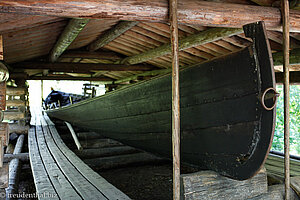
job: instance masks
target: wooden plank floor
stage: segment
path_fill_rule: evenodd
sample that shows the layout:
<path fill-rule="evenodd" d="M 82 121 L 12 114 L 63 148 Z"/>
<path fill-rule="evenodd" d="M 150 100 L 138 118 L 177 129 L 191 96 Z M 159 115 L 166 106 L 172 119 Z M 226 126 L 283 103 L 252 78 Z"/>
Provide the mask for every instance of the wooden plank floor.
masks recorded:
<path fill-rule="evenodd" d="M 29 143 L 29 148 L 30 160 L 37 192 L 40 196 L 39 199 L 93 199 L 98 200 L 105 199 L 128 199 L 130 198 L 120 191 L 95 172 L 76 156 L 62 141 L 54 125 L 48 117 L 42 114 L 42 112 L 38 109 L 33 109 L 30 110 L 32 116 L 28 139 Z"/>

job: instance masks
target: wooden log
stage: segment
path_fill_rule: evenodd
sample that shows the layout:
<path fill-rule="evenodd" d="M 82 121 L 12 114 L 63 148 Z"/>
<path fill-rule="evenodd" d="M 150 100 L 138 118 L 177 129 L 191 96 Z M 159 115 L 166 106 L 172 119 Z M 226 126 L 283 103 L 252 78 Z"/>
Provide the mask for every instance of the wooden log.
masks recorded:
<path fill-rule="evenodd" d="M 117 60 L 122 58 L 114 52 L 105 52 L 107 51 L 99 52 L 94 52 L 84 51 L 80 51 L 70 50 L 72 51 L 67 51 L 60 56 L 62 58 L 74 58 L 91 59 L 98 59 L 113 60 Z"/>
<path fill-rule="evenodd" d="M 95 169 L 100 170 L 115 168 L 128 166 L 137 165 L 142 165 L 152 163 L 157 163 L 166 162 L 166 160 L 155 156 L 151 154 L 147 153 L 137 153 L 133 154 L 123 155 L 107 157 L 91 159 L 84 159 L 83 161 L 91 167 Z"/>
<path fill-rule="evenodd" d="M 80 149 L 80 152 L 83 148 L 80 143 L 74 130 L 71 124 L 67 122 L 64 123 L 67 125 L 67 126 L 69 130 L 70 131 L 76 145 L 79 151 Z"/>
<path fill-rule="evenodd" d="M 6 89 L 7 91 L 6 86 L 6 82 L 0 82 L 0 110 L 5 110 L 6 108 Z"/>
<path fill-rule="evenodd" d="M 3 60 L 3 39 L 1 34 L 0 37 L 0 60 Z"/>
<path fill-rule="evenodd" d="M 29 128 L 29 126 L 28 125 L 24 126 L 22 126 L 17 123 L 9 123 L 9 133 L 25 134 L 28 134 Z"/>
<path fill-rule="evenodd" d="M 6 90 L 6 94 L 10 96 L 19 96 L 27 94 L 27 88 L 23 87 L 14 87 L 8 86 Z"/>
<path fill-rule="evenodd" d="M 25 118 L 25 114 L 24 112 L 14 111 L 5 111 L 3 112 L 4 118 L 2 119 L 7 120 L 20 120 Z"/>
<path fill-rule="evenodd" d="M 20 171 L 20 160 L 17 158 L 15 158 L 11 160 L 9 166 L 9 181 L 8 188 L 6 188 L 7 199 L 12 199 L 10 196 L 10 194 L 16 194 L 18 190 L 19 177 Z M 13 154 L 20 154 L 22 150 L 24 141 L 24 135 L 20 135 L 17 141 Z"/>
<path fill-rule="evenodd" d="M 115 147 L 110 147 L 98 149 L 85 149 L 81 151 L 76 150 L 75 152 L 77 156 L 78 156 L 83 159 L 95 158 L 112 156 L 129 154 L 136 153 L 140 151 L 132 147 L 126 146 L 117 146 Z"/>
<path fill-rule="evenodd" d="M 9 141 L 9 134 L 8 127 L 9 129 L 8 124 L 9 123 L 5 123 L 3 122 L 1 123 L 0 124 L 0 137 L 1 137 L 3 141 L 3 145 L 6 146 L 8 145 Z"/>
<path fill-rule="evenodd" d="M 224 37 L 228 37 L 242 33 L 242 29 L 226 28 L 212 28 L 190 36 L 181 39 L 178 46 L 179 50 L 182 50 L 197 46 L 215 41 L 220 39 Z M 147 51 L 140 54 L 128 57 L 122 60 L 121 63 L 129 65 L 140 63 L 159 57 L 169 54 L 171 54 L 171 45 L 172 44 L 168 43 L 153 49 L 151 49 Z"/>
<path fill-rule="evenodd" d="M 75 3 L 66 0 L 42 2 L 36 1 L 19 0 L 17 5 L 14 0 L 2 0 L 0 3 L 0 12 L 39 15 L 60 16 L 58 17 L 85 18 L 91 18 L 95 19 L 110 18 L 133 21 L 164 22 L 164 23 L 168 21 L 168 0 L 163 0 L 141 1 L 136 0 L 124 1 L 120 0 L 106 1 L 86 1 L 80 0 Z M 274 8 L 258 6 L 216 2 L 212 2 L 192 0 L 187 0 L 179 2 L 178 17 L 178 21 L 182 23 L 195 24 L 206 26 L 239 27 L 239 28 L 246 24 L 258 21 L 265 21 L 266 27 L 272 30 L 280 30 L 281 24 L 281 16 L 279 8 Z M 290 10 L 290 17 L 291 31 L 299 31 L 300 23 L 299 11 Z"/>
<path fill-rule="evenodd" d="M 151 65 L 143 65 L 145 64 L 134 65 L 114 64 L 91 63 L 67 63 L 63 62 L 59 63 L 34 62 L 21 62 L 13 65 L 14 69 L 15 68 L 34 69 L 49 70 L 57 72 L 72 72 L 85 73 L 89 72 L 93 70 L 94 71 L 145 71 L 157 69 L 157 68 Z"/>
<path fill-rule="evenodd" d="M 284 194 L 285 196 L 284 188 L 284 184 L 279 184 L 277 185 L 273 185 L 268 187 L 268 192 L 259 196 L 252 198 L 248 199 L 251 200 L 284 200 Z M 299 198 L 295 192 L 290 187 L 290 200 L 298 200 Z"/>
<path fill-rule="evenodd" d="M 19 106 L 25 106 L 25 101 L 21 100 L 7 100 L 6 102 L 6 106 L 18 107 Z"/>
<path fill-rule="evenodd" d="M 102 84 L 108 84 L 112 83 L 112 79 L 108 77 L 84 77 L 66 76 L 31 76 L 26 80 L 65 80 L 82 81 L 96 81 Z"/>
<path fill-rule="evenodd" d="M 83 29 L 87 24 L 89 21 L 89 19 L 71 19 L 66 27 L 60 36 L 58 40 L 55 45 L 51 51 L 49 58 L 50 62 L 55 62 L 59 57 L 69 46 L 76 38 L 78 35 Z"/>
<path fill-rule="evenodd" d="M 181 181 L 182 185 L 181 189 L 182 191 L 181 195 L 181 199 L 212 199 L 216 200 L 231 199 L 248 199 L 264 194 L 268 192 L 267 181 L 267 176 L 265 170 L 261 170 L 258 174 L 251 178 L 247 180 L 241 181 L 234 180 L 220 175 L 213 171 L 202 171 L 190 174 L 181 175 Z"/>
<path fill-rule="evenodd" d="M 122 21 L 117 24 L 117 25 L 110 29 L 102 35 L 95 41 L 88 45 L 88 50 L 91 51 L 95 51 L 101 48 L 121 35 L 128 30 L 135 26 L 139 22 L 126 21 Z"/>
<path fill-rule="evenodd" d="M 4 155 L 4 147 L 3 140 L 0 136 L 0 169 L 3 165 Z"/>
<path fill-rule="evenodd" d="M 1 167 L 0 168 L 0 186 L 1 190 L 2 188 L 6 188 L 8 186 L 9 172 L 9 167 L 7 163 L 6 163 Z M 4 195 L 0 196 L 1 198 L 2 196 L 4 200 L 5 195 L 3 196 Z"/>
<path fill-rule="evenodd" d="M 4 154 L 4 159 L 2 160 L 6 163 L 7 163 L 16 158 L 17 159 L 21 160 L 23 162 L 28 162 L 29 160 L 29 154 L 27 153 L 20 153 L 16 154 Z"/>
<path fill-rule="evenodd" d="M 94 139 L 92 140 L 82 141 L 81 144 L 83 148 L 88 149 L 103 148 L 119 146 L 123 145 L 121 143 L 111 139 Z"/>
<path fill-rule="evenodd" d="M 9 76 L 9 72 L 7 67 L 1 60 L 0 62 L 0 82 L 4 82 L 8 80 Z"/>

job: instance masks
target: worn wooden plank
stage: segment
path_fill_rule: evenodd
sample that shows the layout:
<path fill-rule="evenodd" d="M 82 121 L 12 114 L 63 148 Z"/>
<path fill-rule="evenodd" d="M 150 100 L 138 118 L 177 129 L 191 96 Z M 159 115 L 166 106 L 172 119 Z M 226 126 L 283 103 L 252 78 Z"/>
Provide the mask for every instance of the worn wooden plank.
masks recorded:
<path fill-rule="evenodd" d="M 41 194 L 46 193 L 47 193 L 51 194 L 53 199 L 59 199 L 58 195 L 55 189 L 54 188 L 53 184 L 49 178 L 49 177 L 44 164 L 42 160 L 41 159 L 39 149 L 37 145 L 36 137 L 35 132 L 35 127 L 31 127 L 29 130 L 28 138 L 28 142 L 30 159 L 31 167 L 34 179 L 34 181 L 37 193 Z M 40 198 L 41 200 L 45 200 L 49 198 Z"/>
<path fill-rule="evenodd" d="M 61 199 L 65 199 L 76 198 L 80 199 L 81 198 L 79 194 L 75 192 L 71 184 L 70 183 L 63 174 L 50 153 L 48 148 L 45 142 L 41 136 L 43 135 L 42 128 L 39 124 L 37 127 L 36 125 L 36 134 L 38 145 L 39 151 L 43 162 L 46 167 L 46 170 L 49 176 L 52 183 L 53 183 L 54 187 L 58 194 Z"/>
<path fill-rule="evenodd" d="M 73 166 L 55 143 L 52 137 L 49 132 L 49 130 L 47 126 L 43 126 L 42 128 L 43 130 L 43 134 L 38 135 L 38 140 L 40 140 L 46 143 L 47 143 L 48 148 L 51 153 L 52 157 L 56 160 L 54 162 L 58 165 L 60 169 L 72 186 L 83 199 L 95 199 L 93 200 L 102 199 L 106 199 L 99 190 L 93 185 L 88 182 L 82 174 L 81 175 L 80 169 L 77 169 L 77 166 Z"/>
<path fill-rule="evenodd" d="M 250 200 L 284 200 L 284 194 L 285 196 L 284 188 L 284 184 L 276 184 L 278 185 L 273 185 L 268 187 L 268 192 L 259 196 L 253 198 L 247 199 Z M 299 198 L 295 192 L 290 187 L 290 200 L 299 200 Z"/>
<path fill-rule="evenodd" d="M 20 123 L 9 123 L 9 134 L 11 133 L 24 134 L 28 134 L 29 127 L 28 125 L 24 126 L 19 124 Z"/>
<path fill-rule="evenodd" d="M 119 0 L 107 1 L 86 1 L 80 0 L 75 4 L 67 0 L 42 2 L 38 1 L 33 1 L 29 2 L 25 0 L 19 0 L 17 5 L 14 0 L 2 0 L 0 3 L 0 12 L 8 12 L 13 13 L 58 16 L 66 17 L 107 18 L 113 18 L 123 20 L 139 21 L 158 22 L 167 22 L 168 18 L 168 0 L 139 1 L 137 0 L 123 1 Z M 227 3 L 219 2 L 211 2 L 192 0 L 187 0 L 179 2 L 178 17 L 179 22 L 184 23 L 211 26 L 236 27 L 241 27 L 242 25 L 258 21 L 265 21 L 267 28 L 272 29 L 279 30 L 281 26 L 281 21 L 280 10 L 276 8 L 258 6 Z M 290 13 L 290 17 L 291 31 L 299 31 L 300 25 L 299 12 L 291 10 Z"/>
<path fill-rule="evenodd" d="M 55 62 L 59 57 L 70 45 L 76 38 L 78 35 L 83 29 L 87 24 L 89 21 L 89 19 L 70 19 L 69 23 L 68 24 L 60 36 L 58 40 L 53 48 L 50 53 L 49 59 L 51 62 Z"/>
<path fill-rule="evenodd" d="M 212 199 L 216 200 L 231 199 L 247 199 L 264 194 L 268 192 L 267 181 L 267 176 L 265 170 L 261 170 L 258 174 L 251 178 L 247 180 L 241 181 L 234 180 L 220 175 L 213 171 L 202 171 L 190 174 L 181 175 L 181 179 L 182 185 L 181 189 L 182 191 L 181 199 Z"/>
<path fill-rule="evenodd" d="M 56 143 L 67 157 L 68 157 L 70 162 L 79 169 L 80 169 L 81 173 L 94 185 L 98 188 L 101 188 L 102 193 L 109 199 L 116 199 L 116 198 L 121 200 L 124 199 L 130 199 L 126 195 L 117 189 L 98 174 L 95 172 L 78 158 L 75 153 L 72 152 L 63 142 L 59 136 L 58 132 L 57 131 L 53 125 L 49 125 L 49 128 L 53 138 Z M 47 123 L 49 124 L 53 123 L 48 119 L 50 118 L 46 118 Z"/>

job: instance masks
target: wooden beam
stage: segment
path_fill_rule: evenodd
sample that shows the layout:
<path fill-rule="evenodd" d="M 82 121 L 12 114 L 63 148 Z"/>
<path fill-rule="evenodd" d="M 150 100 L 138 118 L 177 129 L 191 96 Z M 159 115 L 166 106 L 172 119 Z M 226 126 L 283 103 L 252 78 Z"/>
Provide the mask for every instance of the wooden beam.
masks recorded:
<path fill-rule="evenodd" d="M 145 65 L 141 64 L 137 65 L 112 64 L 90 63 L 67 63 L 63 62 L 57 63 L 35 62 L 22 62 L 15 64 L 12 66 L 16 69 L 35 69 L 48 70 L 58 72 L 73 72 L 84 73 L 88 72 L 92 70 L 97 71 L 146 71 L 150 70 L 157 69 L 157 68 L 151 65 Z"/>
<path fill-rule="evenodd" d="M 290 57 L 289 61 L 290 63 L 288 64 L 293 65 L 299 65 L 300 63 L 300 48 L 296 48 L 298 49 L 294 49 L 290 51 Z M 277 52 L 272 54 L 273 58 L 273 62 L 274 66 L 284 65 L 283 64 L 283 52 Z"/>
<path fill-rule="evenodd" d="M 6 108 L 6 82 L 0 82 L 0 111 L 3 110 L 7 109 Z"/>
<path fill-rule="evenodd" d="M 44 15 L 77 18 L 75 17 L 96 19 L 111 18 L 123 20 L 134 21 L 163 22 L 168 22 L 168 0 L 161 0 L 141 1 L 135 0 L 125 1 L 121 0 L 105 1 L 93 1 L 79 0 L 75 3 L 67 0 L 54 1 L 56 0 L 46 1 L 35 1 L 19 0 L 17 4 L 15 0 L 0 0 L 0 12 L 39 15 Z M 281 15 L 280 10 L 276 8 L 248 5 L 192 0 L 187 0 L 179 2 L 178 21 L 182 23 L 193 24 L 197 24 L 207 26 L 238 27 L 239 28 L 246 24 L 258 21 L 264 21 L 268 29 L 276 30 L 280 30 L 281 24 Z M 290 10 L 290 17 L 291 31 L 300 31 L 300 22 L 299 11 Z"/>
<path fill-rule="evenodd" d="M 182 50 L 197 46 L 215 41 L 220 39 L 224 37 L 227 37 L 239 34 L 243 32 L 242 29 L 230 28 L 212 28 L 190 36 L 183 38 L 179 41 L 179 47 L 178 45 L 179 50 Z M 159 57 L 163 56 L 167 54 L 171 54 L 171 45 L 172 44 L 168 43 L 140 54 L 128 57 L 122 60 L 121 63 L 131 65 L 131 64 L 135 64 L 143 62 Z"/>
<path fill-rule="evenodd" d="M 99 59 L 116 60 L 121 59 L 121 57 L 114 52 L 103 52 L 105 51 L 99 52 L 94 52 L 82 51 L 78 51 L 70 50 L 72 51 L 67 51 L 60 56 L 62 58 L 74 58 L 91 59 Z"/>
<path fill-rule="evenodd" d="M 0 60 L 3 60 L 3 39 L 1 34 L 0 37 Z"/>
<path fill-rule="evenodd" d="M 0 61 L 0 82 L 7 81 L 9 77 L 9 73 L 8 69 L 4 63 Z"/>
<path fill-rule="evenodd" d="M 90 44 L 89 43 L 88 50 L 91 51 L 96 51 L 96 50 L 101 48 L 121 35 L 125 32 L 133 27 L 139 23 L 135 21 L 121 21 L 114 27 L 110 29 L 102 35 L 95 41 Z"/>
<path fill-rule="evenodd" d="M 293 71 L 295 72 L 290 72 L 290 83 L 293 84 L 300 84 L 300 71 Z M 280 72 L 276 72 L 278 73 L 275 73 L 276 79 L 276 83 L 283 83 L 284 79 L 284 73 Z"/>
<path fill-rule="evenodd" d="M 65 80 L 82 81 L 95 81 L 102 82 L 102 84 L 110 84 L 112 82 L 111 78 L 105 77 L 81 77 L 63 76 L 31 76 L 26 80 Z"/>
<path fill-rule="evenodd" d="M 264 168 L 257 174 L 249 179 L 241 181 L 222 176 L 215 172 L 207 170 L 194 173 L 187 174 L 181 176 L 182 190 L 182 199 L 188 200 L 195 199 L 250 199 L 264 194 L 268 192 L 267 174 Z"/>
<path fill-rule="evenodd" d="M 67 126 L 69 130 L 70 131 L 76 145 L 79 151 L 83 150 L 83 149 L 74 130 L 71 124 L 65 121 L 65 123 Z"/>
<path fill-rule="evenodd" d="M 81 31 L 86 25 L 89 21 L 89 19 L 71 19 L 61 35 L 60 36 L 57 42 L 51 51 L 49 58 L 49 59 L 51 62 L 55 62 L 59 57 L 69 46 L 75 39 Z"/>

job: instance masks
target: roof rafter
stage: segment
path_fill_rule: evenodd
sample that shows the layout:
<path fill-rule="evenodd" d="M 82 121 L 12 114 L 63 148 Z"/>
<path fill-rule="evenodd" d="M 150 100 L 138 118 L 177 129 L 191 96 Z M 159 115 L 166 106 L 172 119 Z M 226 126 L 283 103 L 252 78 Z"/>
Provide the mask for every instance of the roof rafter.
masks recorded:
<path fill-rule="evenodd" d="M 139 23 L 135 21 L 121 21 L 114 27 L 110 29 L 102 35 L 95 41 L 88 45 L 88 50 L 91 51 L 95 51 L 99 49 L 115 39 L 134 26 Z"/>
<path fill-rule="evenodd" d="M 81 31 L 86 26 L 89 21 L 89 19 L 71 19 L 66 27 L 60 36 L 58 40 L 51 51 L 49 56 L 49 60 L 52 62 L 56 62 L 59 57 L 69 46 L 76 38 Z"/>

